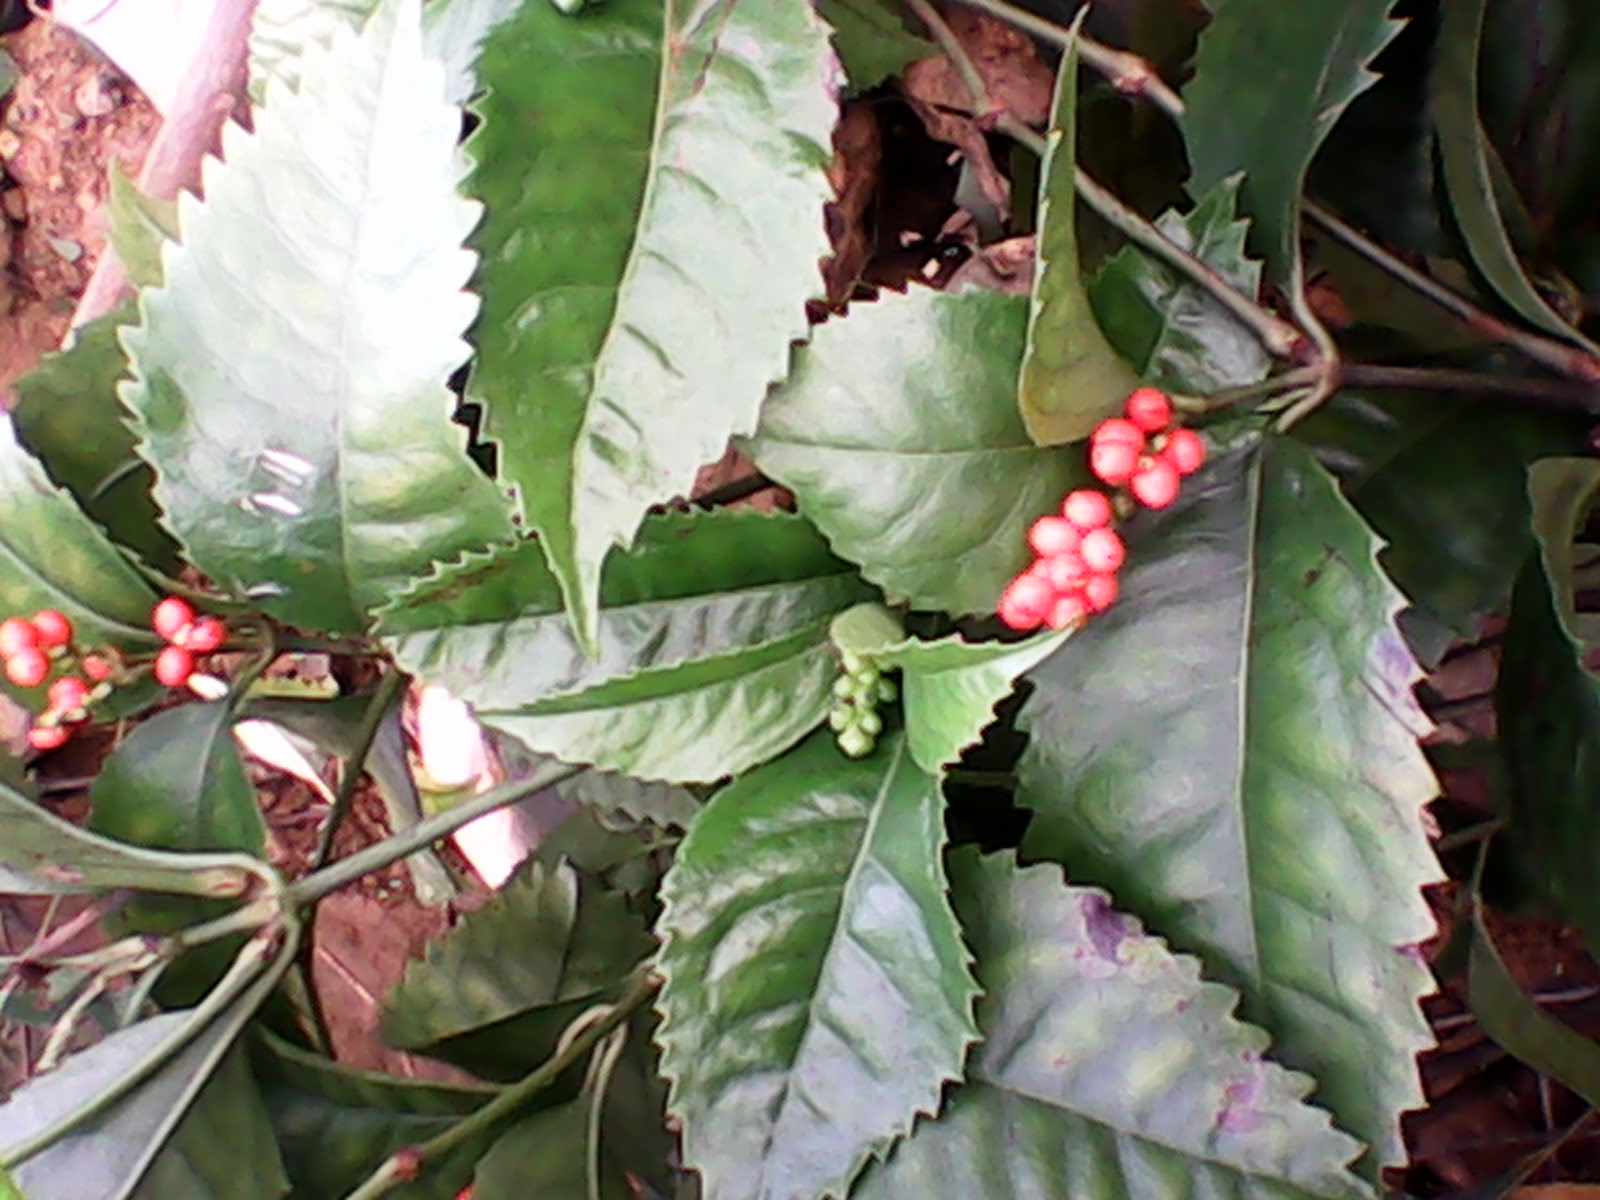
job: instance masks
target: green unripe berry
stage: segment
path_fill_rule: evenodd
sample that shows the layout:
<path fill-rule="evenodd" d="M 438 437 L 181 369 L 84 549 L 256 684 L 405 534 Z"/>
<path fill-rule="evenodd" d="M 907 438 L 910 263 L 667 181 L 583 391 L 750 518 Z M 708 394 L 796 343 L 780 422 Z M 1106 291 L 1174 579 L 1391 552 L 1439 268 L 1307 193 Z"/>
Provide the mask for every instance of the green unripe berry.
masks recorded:
<path fill-rule="evenodd" d="M 853 724 L 855 710 L 853 706 L 846 704 L 836 704 L 830 708 L 828 715 L 828 724 L 835 733 L 840 732 Z"/>
<path fill-rule="evenodd" d="M 894 681 L 886 677 L 882 677 L 878 680 L 875 690 L 875 698 L 878 703 L 890 703 L 896 700 L 898 696 L 898 688 Z"/>
<path fill-rule="evenodd" d="M 853 677 L 846 675 L 836 679 L 832 689 L 833 696 L 842 700 L 850 700 L 856 693 L 857 687 Z"/>
<path fill-rule="evenodd" d="M 854 727 L 841 732 L 837 739 L 841 751 L 850 758 L 860 758 L 870 753 L 874 746 L 876 739 L 859 728 Z"/>
<path fill-rule="evenodd" d="M 883 725 L 881 718 L 875 711 L 868 709 L 862 711 L 856 723 L 856 727 L 868 735 L 874 738 L 882 731 Z"/>
<path fill-rule="evenodd" d="M 853 674 L 866 665 L 865 660 L 853 652 L 845 649 L 841 654 L 842 671 L 847 674 Z"/>
<path fill-rule="evenodd" d="M 873 689 L 881 676 L 881 672 L 874 666 L 868 664 L 851 673 L 851 677 L 861 689 L 868 690 Z"/>

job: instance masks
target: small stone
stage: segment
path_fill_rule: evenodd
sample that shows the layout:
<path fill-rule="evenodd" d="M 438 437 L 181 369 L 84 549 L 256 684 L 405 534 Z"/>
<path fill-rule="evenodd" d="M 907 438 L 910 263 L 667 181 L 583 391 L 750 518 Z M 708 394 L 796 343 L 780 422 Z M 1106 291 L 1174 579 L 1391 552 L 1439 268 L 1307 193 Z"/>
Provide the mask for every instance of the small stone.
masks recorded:
<path fill-rule="evenodd" d="M 51 248 L 60 258 L 69 263 L 76 263 L 82 257 L 84 252 L 81 244 L 70 239 L 47 235 L 47 241 Z"/>
<path fill-rule="evenodd" d="M 82 81 L 74 91 L 73 98 L 76 108 L 83 116 L 92 118 L 107 115 L 118 107 L 120 99 L 115 83 L 99 72 L 94 72 Z"/>

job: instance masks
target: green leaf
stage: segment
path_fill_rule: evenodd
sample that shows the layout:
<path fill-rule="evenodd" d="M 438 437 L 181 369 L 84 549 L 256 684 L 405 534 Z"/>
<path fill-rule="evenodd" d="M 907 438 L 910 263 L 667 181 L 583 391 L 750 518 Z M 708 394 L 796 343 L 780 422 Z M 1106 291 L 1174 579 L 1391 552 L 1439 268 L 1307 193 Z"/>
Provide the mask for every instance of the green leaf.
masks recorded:
<path fill-rule="evenodd" d="M 1303 1102 L 1312 1081 L 1265 1061 L 1266 1034 L 1233 1018 L 1236 993 L 1200 979 L 1198 962 L 1176 954 L 1111 907 L 1104 892 L 1063 885 L 1058 870 L 1043 865 L 1020 870 L 1009 859 L 962 854 L 952 861 L 953 892 L 978 962 L 983 1043 L 940 1120 L 922 1123 L 883 1165 L 872 1167 L 851 1194 L 852 1200 L 924 1200 L 929 1196 L 1005 1197 L 1009 1200 L 1145 1200 L 1153 1196 L 1211 1196 L 1242 1200 L 1361 1200 L 1374 1194 L 1345 1168 L 1360 1147 L 1330 1127 L 1325 1113 Z"/>
<path fill-rule="evenodd" d="M 382 630 L 402 667 L 472 702 L 480 719 L 542 753 L 651 780 L 712 781 L 780 753 L 823 718 L 832 680 L 826 645 L 827 623 L 834 613 L 864 598 L 870 591 L 801 519 L 747 513 L 659 517 L 647 522 L 636 550 L 612 555 L 602 587 L 597 657 L 587 658 L 559 608 L 558 590 L 531 542 L 493 559 L 444 571 L 382 617 Z"/>
<path fill-rule="evenodd" d="M 662 1071 L 672 1084 L 669 1110 L 682 1124 L 685 1163 L 701 1173 L 706 1200 L 803 1200 L 842 1193 L 865 1162 L 908 1132 L 917 1115 L 936 1112 L 942 1085 L 957 1077 L 975 1032 L 971 1016 L 975 990 L 957 925 L 945 894 L 943 806 L 937 782 L 914 767 L 900 737 L 885 738 L 873 758 L 847 761 L 821 733 L 786 757 L 733 783 L 710 802 L 686 837 L 663 886 L 661 1027 Z"/>
<path fill-rule="evenodd" d="M 630 1190 L 622 1180 L 613 1178 L 611 1187 L 597 1192 L 590 1192 L 589 1156 L 592 1138 L 587 1105 L 577 1101 L 542 1112 L 515 1124 L 500 1137 L 479 1162 L 473 1176 L 473 1200 L 521 1200 L 527 1196 L 573 1197 L 601 1197 L 605 1200 L 632 1200 Z"/>
<path fill-rule="evenodd" d="M 1576 1093 L 1592 1106 L 1600 1102 L 1600 1045 L 1555 1017 L 1527 995 L 1498 952 L 1482 914 L 1481 901 L 1474 897 L 1472 930 L 1468 964 L 1469 1004 L 1485 1033 L 1510 1054 Z"/>
<path fill-rule="evenodd" d="M 231 705 L 226 701 L 182 705 L 159 713 L 138 724 L 107 759 L 89 790 L 91 829 L 126 842 L 169 850 L 236 850 L 259 855 L 264 853 L 267 829 L 233 737 Z"/>
<path fill-rule="evenodd" d="M 237 896 L 244 890 L 247 879 L 236 864 L 220 862 L 215 856 L 173 854 L 126 845 L 81 829 L 40 807 L 12 786 L 0 781 L 0 894 L 31 895 L 124 888 L 198 896 Z"/>
<path fill-rule="evenodd" d="M 258 1028 L 253 1061 L 292 1187 L 292 1197 L 316 1200 L 343 1196 L 357 1187 L 389 1154 L 443 1132 L 499 1093 L 494 1086 L 427 1083 L 341 1066 L 294 1046 L 264 1030 Z M 420 1178 L 389 1193 L 398 1200 L 451 1200 L 470 1182 L 473 1165 L 493 1141 L 494 1128 L 478 1132 L 430 1162 Z M 551 1103 L 550 1092 L 532 1101 L 537 1110 Z"/>
<path fill-rule="evenodd" d="M 863 92 L 876 87 L 886 79 L 899 73 L 908 62 L 937 53 L 937 47 L 910 28 L 900 7 L 883 0 L 817 0 L 817 10 L 833 29 L 832 41 L 854 91 Z"/>
<path fill-rule="evenodd" d="M 484 433 L 498 441 L 502 474 L 518 489 L 527 520 L 542 540 L 584 645 L 599 640 L 595 595 L 608 548 L 629 543 L 649 505 L 689 491 L 697 466 L 722 456 L 729 436 L 753 431 L 763 396 L 787 369 L 790 343 L 806 334 L 804 302 L 822 291 L 819 260 L 829 252 L 822 219 L 836 110 L 827 30 L 807 5 L 787 0 L 718 0 L 695 6 L 664 5 L 656 0 L 616 0 L 574 21 L 546 3 L 528 3 L 488 38 L 477 68 L 487 92 L 475 107 L 484 121 L 469 142 L 476 164 L 469 188 L 488 208 L 473 241 L 484 257 L 477 283 L 485 302 L 473 335 L 478 351 L 468 394 L 485 405 Z"/>
<path fill-rule="evenodd" d="M 1402 629 L 1424 665 L 1434 664 L 1453 636 L 1475 637 L 1483 616 L 1505 610 L 1517 575 L 1533 545 L 1529 529 L 1528 466 L 1542 456 L 1580 452 L 1585 428 L 1581 423 L 1491 403 L 1441 402 L 1438 394 L 1340 392 L 1294 431 L 1338 477 L 1345 495 L 1387 544 L 1381 556 L 1384 567 L 1414 606 L 1402 615 Z"/>
<path fill-rule="evenodd" d="M 16 1186 L 10 1173 L 0 1167 L 0 1200 L 27 1200 Z M 9 57 L 0 52 L 3 59 L 0 63 L 0 70 L 9 62 Z"/>
<path fill-rule="evenodd" d="M 102 643 L 143 651 L 159 643 L 148 627 L 148 614 L 157 597 L 140 575 L 67 494 L 52 484 L 36 460 L 19 445 L 11 423 L 0 419 L 0 511 L 6 516 L 0 527 L 0 614 L 30 613 L 46 607 L 58 609 L 74 621 L 82 644 Z"/>
<path fill-rule="evenodd" d="M 1299 212 L 1305 174 L 1315 152 L 1348 104 L 1377 78 L 1367 65 L 1398 31 L 1400 24 L 1387 16 L 1395 0 L 1336 0 L 1287 6 L 1276 0 L 1230 0 L 1200 36 L 1194 76 L 1184 91 L 1186 109 L 1180 123 L 1186 137 L 1192 169 L 1191 192 L 1201 195 L 1242 170 L 1241 202 L 1254 221 L 1254 233 L 1271 281 L 1300 288 Z"/>
<path fill-rule="evenodd" d="M 117 382 L 125 376 L 126 357 L 118 340 L 118 329 L 136 318 L 132 300 L 76 330 L 71 348 L 45 356 L 37 366 L 15 384 L 16 403 L 11 412 L 19 442 L 37 456 L 53 480 L 71 493 L 88 516 L 105 528 L 113 540 L 141 554 L 155 567 L 175 574 L 178 566 L 176 546 L 160 527 L 158 510 L 150 494 L 153 475 L 135 451 L 135 437 L 123 419 L 125 412 L 117 397 Z"/>
<path fill-rule="evenodd" d="M 1537 327 L 1599 353 L 1600 347 L 1582 336 L 1545 301 L 1521 266 L 1500 214 L 1491 173 L 1487 139 L 1478 115 L 1478 69 L 1484 18 L 1489 0 L 1458 0 L 1443 7 L 1430 98 L 1436 124 L 1442 177 L 1450 206 L 1472 259 L 1496 294 L 1521 317 Z"/>
<path fill-rule="evenodd" d="M 161 256 L 165 244 L 179 238 L 177 207 L 176 201 L 158 199 L 141 191 L 128 171 L 117 159 L 109 167 L 109 194 L 107 202 L 108 237 L 126 278 L 135 288 L 158 287 L 163 282 Z"/>
<path fill-rule="evenodd" d="M 423 56 L 417 0 L 389 0 L 358 38 L 344 30 L 305 51 L 300 91 L 277 85 L 249 135 L 233 124 L 224 131 L 224 159 L 207 171 L 204 205 L 185 194 L 181 202 L 184 241 L 166 249 L 166 286 L 141 294 L 143 325 L 123 332 L 136 375 L 121 393 L 138 420 L 142 453 L 157 470 L 156 498 L 193 563 L 224 589 L 245 593 L 276 617 L 307 627 L 347 630 L 363 627 L 366 613 L 430 564 L 511 535 L 506 500 L 466 455 L 445 378 L 467 355 L 459 335 L 474 307 L 462 288 L 472 264 L 460 245 L 476 218 L 475 206 L 457 197 L 459 112 L 441 99 L 441 69 Z"/>
<path fill-rule="evenodd" d="M 261 103 L 273 78 L 298 88 L 302 56 L 313 43 L 328 44 L 338 29 L 359 30 L 377 6 L 376 0 L 261 0 L 252 12 L 249 94 L 253 103 Z M 478 88 L 474 68 L 481 42 L 491 29 L 516 10 L 521 0 L 430 0 L 423 9 L 424 44 L 430 56 L 441 63 L 446 69 L 446 95 L 451 104 L 465 104 Z"/>
<path fill-rule="evenodd" d="M 1510 825 L 1504 836 L 1526 861 L 1539 864 L 1530 874 L 1541 892 L 1563 918 L 1578 926 L 1590 946 L 1600 946 L 1600 904 L 1593 886 L 1595 840 L 1595 797 L 1600 786 L 1600 681 L 1585 669 L 1581 645 L 1570 630 L 1571 599 L 1551 586 L 1570 554 L 1572 539 L 1591 502 L 1594 477 L 1582 460 L 1554 460 L 1534 466 L 1529 483 L 1535 497 L 1567 490 L 1566 503 L 1541 503 L 1540 550 L 1530 555 L 1518 579 L 1505 632 L 1496 691 L 1496 720 L 1509 778 Z"/>
<path fill-rule="evenodd" d="M 1576 585 L 1575 542 L 1581 535 L 1600 492 L 1600 464 L 1589 458 L 1553 457 L 1532 464 L 1527 473 L 1527 486 L 1531 508 L 1531 526 L 1562 621 L 1571 628 L 1577 615 L 1574 592 Z"/>
<path fill-rule="evenodd" d="M 700 801 L 689 789 L 676 785 L 642 781 L 611 772 L 588 771 L 557 787 L 557 792 L 564 797 L 576 801 L 600 816 L 618 813 L 635 822 L 646 822 L 664 828 L 686 829 L 698 815 L 701 807 Z"/>
<path fill-rule="evenodd" d="M 936 776 L 976 740 L 994 717 L 994 706 L 1012 692 L 1016 678 L 1054 651 L 1070 633 L 1046 633 L 1020 642 L 969 643 L 957 635 L 934 641 L 899 637 L 899 623 L 881 606 L 863 605 L 849 611 L 833 622 L 832 638 L 842 651 L 866 658 L 880 670 L 899 670 L 906 741 L 913 760 L 923 770 Z"/>
<path fill-rule="evenodd" d="M 1018 403 L 1029 437 L 1040 446 L 1067 443 L 1085 439 L 1102 420 L 1116 413 L 1139 379 L 1108 342 L 1092 309 L 1079 264 L 1075 212 L 1077 56 L 1075 40 L 1059 67 L 1048 140 L 1041 171 L 1038 216 L 1038 248 L 1026 347 L 1018 387 Z"/>
<path fill-rule="evenodd" d="M 617 984 L 651 951 L 652 943 L 639 916 L 628 909 L 625 899 L 561 861 L 550 869 L 531 859 L 481 908 L 465 916 L 448 934 L 428 947 L 425 959 L 408 963 L 405 974 L 388 999 L 383 1019 L 383 1036 L 392 1045 L 413 1050 L 533 1010 L 600 995 Z"/>
<path fill-rule="evenodd" d="M 1266 376 L 1272 361 L 1258 340 L 1209 294 L 1135 246 L 1128 243 L 1104 263 L 1087 286 L 1096 319 L 1116 350 L 1151 384 L 1177 393 L 1197 394 L 1256 382 Z M 1203 196 L 1187 216 L 1170 209 L 1155 221 L 1164 236 L 1213 268 L 1217 274 L 1246 296 L 1258 295 L 1261 265 L 1244 254 L 1248 221 L 1236 218 L 1239 178 L 1222 181 Z"/>
<path fill-rule="evenodd" d="M 485 714 L 576 693 L 650 670 L 662 670 L 778 640 L 815 626 L 865 594 L 867 590 L 808 523 L 797 517 L 727 510 L 709 513 L 663 515 L 646 520 L 634 549 L 611 555 L 601 584 L 597 647 L 592 657 L 584 651 L 563 612 L 560 589 L 536 542 L 525 541 L 486 560 L 473 560 L 429 578 L 379 616 L 379 631 L 405 669 L 470 701 Z"/>
<path fill-rule="evenodd" d="M 791 378 L 768 401 L 757 436 L 747 448 L 763 470 L 795 492 L 802 512 L 815 522 L 839 553 L 852 561 L 895 602 L 956 613 L 991 612 L 1002 589 L 1032 559 L 1025 537 L 1030 522 L 1059 506 L 1062 495 L 1087 477 L 1075 455 L 1032 445 L 1016 411 L 1016 379 L 1025 339 L 1027 304 L 1019 297 L 979 291 L 952 295 L 919 288 L 853 307 L 849 315 L 816 328 L 811 343 L 799 351 Z"/>
<path fill-rule="evenodd" d="M 245 1026 L 276 985 L 294 947 L 289 943 L 269 967 L 262 942 L 245 947 L 228 974 L 234 990 L 217 1011 L 194 1009 L 165 1012 L 118 1031 L 65 1060 L 54 1071 L 33 1078 L 0 1105 L 0 1161 L 63 1118 L 97 1104 L 134 1071 L 146 1068 L 151 1057 L 171 1048 L 171 1053 L 126 1094 L 104 1104 L 65 1135 L 19 1164 L 9 1164 L 31 1200 L 126 1200 Z"/>
<path fill-rule="evenodd" d="M 1272 1032 L 1280 1060 L 1319 1079 L 1319 1100 L 1373 1149 L 1368 1168 L 1404 1160 L 1397 1113 L 1422 1102 L 1414 1055 L 1432 1040 L 1416 1002 L 1435 985 L 1421 961 L 1403 951 L 1435 930 L 1419 889 L 1440 877 L 1420 813 L 1437 789 L 1415 739 L 1427 726 L 1411 692 L 1419 674 L 1393 623 L 1403 599 L 1375 566 L 1377 542 L 1304 447 L 1274 438 L 1241 448 L 1201 469 L 1171 509 L 1128 525 L 1131 552 L 1118 602 L 1029 675 L 1035 689 L 1018 721 L 1030 740 L 1019 766 L 1022 803 L 1036 810 L 1023 847 L 1028 854 L 1070 864 L 1075 878 L 1109 888 L 1122 904 L 1245 993 L 1245 1015 Z"/>
<path fill-rule="evenodd" d="M 277 1200 L 290 1190 L 274 1137 L 270 1119 L 242 1049 L 235 1046 L 198 1095 L 133 1192 L 131 1200 Z"/>

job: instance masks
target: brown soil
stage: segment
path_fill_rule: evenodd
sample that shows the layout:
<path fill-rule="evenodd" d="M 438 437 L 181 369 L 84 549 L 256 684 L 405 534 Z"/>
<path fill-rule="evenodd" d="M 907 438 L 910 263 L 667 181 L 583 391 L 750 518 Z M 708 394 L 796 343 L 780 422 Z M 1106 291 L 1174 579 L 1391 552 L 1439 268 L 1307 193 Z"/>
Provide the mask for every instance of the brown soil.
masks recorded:
<path fill-rule="evenodd" d="M 21 75 L 0 116 L 0 163 L 5 168 L 0 194 L 0 338 L 0 394 L 43 353 L 59 345 L 68 328 L 71 315 L 105 242 L 104 204 L 110 163 L 119 160 L 130 173 L 136 172 L 160 121 L 140 92 L 86 43 L 47 20 L 39 20 L 0 41 L 16 62 Z"/>

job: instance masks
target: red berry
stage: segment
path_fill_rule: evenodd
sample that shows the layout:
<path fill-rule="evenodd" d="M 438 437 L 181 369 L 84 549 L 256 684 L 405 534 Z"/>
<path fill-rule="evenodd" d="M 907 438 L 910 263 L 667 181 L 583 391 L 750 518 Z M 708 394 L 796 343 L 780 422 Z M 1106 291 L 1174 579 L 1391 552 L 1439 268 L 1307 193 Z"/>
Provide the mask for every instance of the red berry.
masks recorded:
<path fill-rule="evenodd" d="M 44 652 L 36 648 L 27 647 L 16 652 L 7 658 L 5 666 L 7 677 L 18 687 L 30 688 L 37 686 L 43 682 L 49 673 L 49 661 Z"/>
<path fill-rule="evenodd" d="M 1159 456 L 1171 463 L 1181 475 L 1191 474 L 1203 464 L 1206 456 L 1205 442 L 1195 433 L 1187 429 L 1177 429 L 1170 433 Z"/>
<path fill-rule="evenodd" d="M 1048 613 L 1054 598 L 1050 585 L 1042 578 L 1030 572 L 1016 578 L 1008 585 L 997 606 L 997 614 L 1003 623 L 1013 629 L 1024 630 L 1036 628 Z"/>
<path fill-rule="evenodd" d="M 1158 509 L 1164 508 L 1171 504 L 1179 492 L 1180 478 L 1177 467 L 1164 457 L 1158 457 L 1139 470 L 1131 479 L 1129 487 L 1136 499 L 1149 508 Z"/>
<path fill-rule="evenodd" d="M 31 622 L 21 617 L 12 617 L 0 622 L 0 657 L 8 658 L 21 650 L 39 648 L 39 634 Z"/>
<path fill-rule="evenodd" d="M 81 709 L 87 701 L 89 689 L 84 680 L 71 676 L 63 676 L 51 685 L 47 694 L 49 709 L 58 714 L 67 714 Z"/>
<path fill-rule="evenodd" d="M 1115 575 L 1110 573 L 1102 573 L 1089 576 L 1083 585 L 1082 592 L 1086 603 L 1091 611 L 1097 613 L 1103 611 L 1111 605 L 1117 597 L 1119 589 L 1118 581 Z"/>
<path fill-rule="evenodd" d="M 38 644 L 41 648 L 48 649 L 67 646 L 71 641 L 74 631 L 73 623 L 60 612 L 52 609 L 47 609 L 34 614 L 33 623 L 38 635 Z"/>
<path fill-rule="evenodd" d="M 1052 588 L 1053 598 L 1077 590 L 1090 574 L 1079 552 L 1072 551 L 1043 560 L 1041 573 Z"/>
<path fill-rule="evenodd" d="M 1096 445 L 1114 442 L 1128 444 L 1142 450 L 1146 440 L 1144 431 L 1132 422 L 1122 418 L 1108 418 L 1097 427 L 1091 436 L 1091 444 Z"/>
<path fill-rule="evenodd" d="M 1120 568 L 1125 558 L 1125 550 L 1121 538 L 1112 530 L 1103 528 L 1091 531 L 1084 535 L 1080 550 L 1084 562 L 1092 573 L 1113 573 Z"/>
<path fill-rule="evenodd" d="M 110 678 L 112 673 L 112 666 L 103 658 L 96 655 L 85 655 L 81 661 L 81 668 L 88 679 L 96 683 L 103 682 Z"/>
<path fill-rule="evenodd" d="M 170 646 L 159 652 L 154 665 L 154 675 L 159 682 L 168 687 L 178 687 L 185 684 L 194 671 L 194 659 L 189 650 L 175 646 Z"/>
<path fill-rule="evenodd" d="M 1052 607 L 1047 622 L 1051 629 L 1060 630 L 1082 621 L 1089 615 L 1089 608 L 1083 596 L 1077 592 L 1059 598 Z"/>
<path fill-rule="evenodd" d="M 1125 405 L 1125 413 L 1128 420 L 1145 433 L 1155 433 L 1165 428 L 1171 422 L 1173 410 L 1169 398 L 1160 390 L 1149 387 L 1140 387 L 1130 394 Z"/>
<path fill-rule="evenodd" d="M 1069 494 L 1063 503 L 1062 515 L 1082 532 L 1109 525 L 1113 514 L 1110 502 L 1103 492 L 1087 489 L 1078 489 Z"/>
<path fill-rule="evenodd" d="M 56 749 L 65 744 L 70 735 L 70 729 L 61 726 L 45 727 L 30 728 L 27 735 L 27 740 L 31 747 L 40 751 L 48 751 Z"/>
<path fill-rule="evenodd" d="M 166 640 L 171 641 L 195 620 L 195 612 L 191 605 L 179 597 L 168 597 L 156 605 L 152 613 L 151 622 L 153 630 Z"/>
<path fill-rule="evenodd" d="M 1104 482 L 1115 486 L 1128 482 L 1137 467 L 1140 455 L 1140 448 L 1128 443 L 1116 441 L 1091 445 L 1089 463 L 1092 473 Z"/>
<path fill-rule="evenodd" d="M 1029 543 L 1036 553 L 1044 558 L 1076 549 L 1081 536 L 1077 527 L 1063 517 L 1043 517 L 1034 522 L 1028 534 Z"/>
<path fill-rule="evenodd" d="M 217 618 L 208 616 L 200 618 L 190 625 L 179 631 L 173 638 L 174 643 L 197 653 L 209 653 L 219 648 L 226 639 L 227 632 L 224 623 Z"/>

